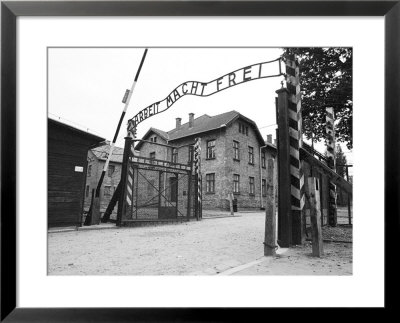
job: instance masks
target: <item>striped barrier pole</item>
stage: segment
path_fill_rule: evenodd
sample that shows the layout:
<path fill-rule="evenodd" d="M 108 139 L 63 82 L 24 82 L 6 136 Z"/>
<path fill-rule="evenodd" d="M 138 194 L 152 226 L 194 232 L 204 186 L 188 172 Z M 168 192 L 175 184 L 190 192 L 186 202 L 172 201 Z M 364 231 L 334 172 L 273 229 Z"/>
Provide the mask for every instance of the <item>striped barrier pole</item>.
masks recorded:
<path fill-rule="evenodd" d="M 301 102 L 300 80 L 299 73 L 299 66 L 293 55 L 286 60 L 287 88 L 289 93 L 288 102 L 289 145 L 290 155 L 291 194 L 292 223 L 292 244 L 300 244 L 304 242 L 303 215 L 302 214 L 305 202 L 303 163 L 300 159 L 299 148 L 302 148 L 302 125 Z"/>
<path fill-rule="evenodd" d="M 126 90 L 124 97 L 122 101 L 124 104 L 124 108 L 121 114 L 114 136 L 113 140 L 110 145 L 110 150 L 98 183 L 96 189 L 95 197 L 99 199 L 101 187 L 107 170 L 109 165 L 110 159 L 111 159 L 116 140 L 117 140 L 121 125 L 126 113 L 128 107 L 130 102 L 131 97 L 135 87 L 142 67 L 147 53 L 147 49 L 145 49 L 141 61 L 130 90 Z M 90 209 L 84 225 L 90 225 L 91 219 L 92 217 L 91 212 L 91 209 Z M 102 222 L 106 222 L 103 219 Z"/>
<path fill-rule="evenodd" d="M 332 170 L 336 171 L 336 165 L 335 142 L 334 115 L 334 111 L 332 107 L 328 107 L 326 110 L 326 126 L 327 148 L 328 165 Z M 328 222 L 330 226 L 337 226 L 337 216 L 336 193 L 336 186 L 330 180 L 328 183 L 329 187 L 328 212 Z"/>

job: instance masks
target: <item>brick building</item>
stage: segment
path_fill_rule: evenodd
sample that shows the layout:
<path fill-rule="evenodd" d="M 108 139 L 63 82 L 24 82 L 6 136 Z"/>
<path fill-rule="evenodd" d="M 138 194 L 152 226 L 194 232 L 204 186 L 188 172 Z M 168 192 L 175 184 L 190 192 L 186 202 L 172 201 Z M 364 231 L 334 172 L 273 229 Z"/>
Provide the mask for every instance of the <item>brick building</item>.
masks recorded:
<path fill-rule="evenodd" d="M 87 155 L 88 163 L 87 174 L 85 188 L 84 210 L 88 211 L 91 201 L 92 195 L 92 191 L 96 189 L 99 180 L 110 150 L 110 144 L 106 145 L 89 150 Z M 112 156 L 100 190 L 100 212 L 104 213 L 121 178 L 121 170 L 123 155 L 123 148 L 114 147 Z M 116 216 L 117 208 L 114 208 L 111 218 L 115 220 Z"/>
<path fill-rule="evenodd" d="M 203 115 L 195 119 L 193 113 L 189 113 L 189 122 L 181 124 L 181 118 L 176 118 L 176 128 L 166 132 L 155 128 L 150 128 L 142 139 L 147 141 L 140 141 L 135 148 L 142 157 L 169 160 L 173 162 L 187 163 L 190 157 L 188 145 L 193 144 L 196 137 L 201 137 L 201 152 L 203 196 L 203 209 L 227 209 L 229 205 L 227 198 L 229 193 L 233 193 L 239 209 L 260 209 L 265 205 L 266 193 L 266 163 L 267 159 L 276 157 L 276 147 L 272 144 L 272 140 L 265 142 L 255 122 L 235 111 L 230 111 L 215 116 Z M 151 142 L 170 145 L 177 148 L 172 148 L 153 144 Z"/>

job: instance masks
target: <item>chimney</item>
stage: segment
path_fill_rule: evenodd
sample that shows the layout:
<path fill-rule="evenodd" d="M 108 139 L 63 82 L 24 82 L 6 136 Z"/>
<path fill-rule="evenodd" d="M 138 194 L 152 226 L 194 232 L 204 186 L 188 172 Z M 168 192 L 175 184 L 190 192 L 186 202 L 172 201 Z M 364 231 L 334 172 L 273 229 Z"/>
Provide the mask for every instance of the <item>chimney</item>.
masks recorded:
<path fill-rule="evenodd" d="M 189 113 L 189 128 L 192 128 L 194 125 L 194 113 Z"/>
<path fill-rule="evenodd" d="M 176 118 L 176 129 L 179 129 L 181 125 L 181 120 L 183 119 L 179 118 Z"/>
<path fill-rule="evenodd" d="M 267 137 L 267 142 L 271 144 L 272 144 L 272 134 L 268 134 Z"/>

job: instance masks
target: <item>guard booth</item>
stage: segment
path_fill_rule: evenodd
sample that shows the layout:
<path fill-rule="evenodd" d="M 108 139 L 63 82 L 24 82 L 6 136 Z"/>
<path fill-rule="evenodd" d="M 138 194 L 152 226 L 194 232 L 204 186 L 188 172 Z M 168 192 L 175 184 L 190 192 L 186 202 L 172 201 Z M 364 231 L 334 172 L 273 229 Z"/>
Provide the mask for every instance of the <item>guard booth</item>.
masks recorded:
<path fill-rule="evenodd" d="M 126 226 L 136 226 L 144 223 L 161 222 L 188 221 L 192 219 L 199 219 L 199 209 L 197 201 L 197 193 L 198 191 L 196 177 L 194 173 L 193 152 L 193 145 L 189 145 L 178 147 L 147 141 L 146 143 L 148 150 L 157 152 L 164 151 L 165 153 L 154 154 L 154 156 L 160 155 L 164 157 L 149 157 L 139 156 L 133 149 L 133 139 L 129 158 L 126 164 L 126 187 L 124 201 L 121 205 L 122 209 L 118 211 L 121 219 L 117 219 L 117 225 Z M 187 156 L 185 162 L 176 158 L 179 154 Z"/>

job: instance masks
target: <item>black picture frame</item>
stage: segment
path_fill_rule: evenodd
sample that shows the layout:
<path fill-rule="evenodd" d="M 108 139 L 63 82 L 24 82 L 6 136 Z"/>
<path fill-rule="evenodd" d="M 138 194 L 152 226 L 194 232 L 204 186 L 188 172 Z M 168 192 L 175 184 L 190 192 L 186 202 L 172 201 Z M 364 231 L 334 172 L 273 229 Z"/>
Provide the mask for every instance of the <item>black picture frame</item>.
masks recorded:
<path fill-rule="evenodd" d="M 389 242 L 388 228 L 399 229 L 399 157 L 400 153 L 399 140 L 400 102 L 399 98 L 400 80 L 400 0 L 394 1 L 98 1 L 66 2 L 52 1 L 2 1 L 1 6 L 1 287 L 1 321 L 12 322 L 84 322 L 88 321 L 105 322 L 150 321 L 231 321 L 237 320 L 237 309 L 228 310 L 220 308 L 206 311 L 198 309 L 171 309 L 83 308 L 16 308 L 16 301 L 16 170 L 16 35 L 16 19 L 20 16 L 384 16 L 385 20 L 385 207 L 385 255 L 398 253 Z M 389 270 L 385 263 L 385 307 L 390 308 L 393 304 L 389 298 L 386 284 L 388 280 Z M 391 277 L 390 284 L 395 286 L 394 281 Z M 251 317 L 255 317 L 256 313 L 251 313 Z"/>

